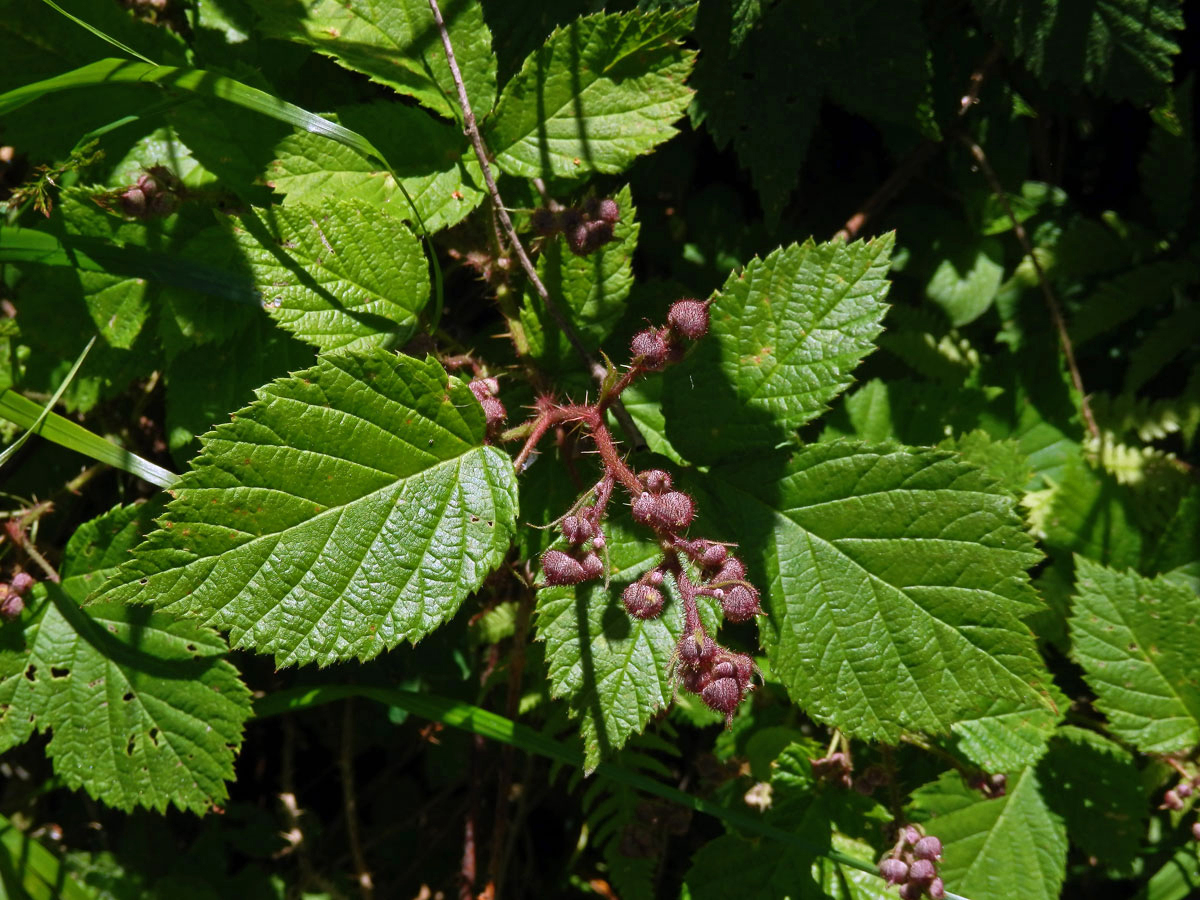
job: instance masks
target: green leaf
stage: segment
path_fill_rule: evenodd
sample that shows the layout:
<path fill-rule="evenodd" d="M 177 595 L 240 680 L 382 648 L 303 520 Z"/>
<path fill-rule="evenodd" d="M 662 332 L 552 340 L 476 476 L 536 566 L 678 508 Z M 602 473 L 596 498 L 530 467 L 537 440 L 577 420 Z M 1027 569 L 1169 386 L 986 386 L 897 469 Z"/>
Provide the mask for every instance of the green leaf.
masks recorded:
<path fill-rule="evenodd" d="M 278 144 L 267 175 L 273 187 L 286 195 L 285 203 L 316 203 L 328 197 L 364 202 L 404 219 L 412 214 L 400 187 L 407 191 L 430 233 L 456 224 L 478 206 L 485 196 L 479 168 L 461 130 L 416 108 L 394 103 L 377 102 L 340 109 L 334 118 L 368 137 L 384 153 L 396 176 L 356 151 L 306 132 L 297 132 Z"/>
<path fill-rule="evenodd" d="M 427 0 L 397 0 L 382 4 L 364 0 L 319 0 L 303 6 L 290 0 L 251 0 L 250 4 L 262 19 L 261 25 L 266 35 L 300 43 L 336 60 L 340 64 L 410 97 L 449 119 L 461 119 L 456 90 Z M 450 2 L 440 6 L 474 113 L 480 118 L 491 110 L 496 90 L 496 74 L 490 33 L 483 17 L 480 2 Z"/>
<path fill-rule="evenodd" d="M 1096 732 L 1070 726 L 1060 728 L 1038 770 L 1047 804 L 1065 820 L 1071 841 L 1087 854 L 1109 865 L 1126 871 L 1138 856 L 1146 825 L 1147 799 L 1142 790 L 1137 763 L 1129 752 Z"/>
<path fill-rule="evenodd" d="M 1200 309 L 1193 304 L 1187 303 L 1163 318 L 1151 328 L 1130 353 L 1130 362 L 1123 388 L 1125 392 L 1134 393 L 1183 353 L 1194 348 L 1200 340 Z"/>
<path fill-rule="evenodd" d="M 988 800 L 966 786 L 958 772 L 949 772 L 915 792 L 911 802 L 916 813 L 925 816 L 924 829 L 942 840 L 944 858 L 938 870 L 948 889 L 975 900 L 1011 900 L 1016 890 L 1023 900 L 1057 900 L 1063 882 L 1067 852 L 1066 829 L 1062 821 L 1047 805 L 1037 774 L 1031 768 L 1009 778 L 1005 796 Z"/>
<path fill-rule="evenodd" d="M 10 875 L 19 873 L 21 888 L 32 898 L 52 898 L 56 900 L 97 900 L 99 894 L 94 890 L 81 884 L 58 855 L 17 827 L 6 817 L 0 815 L 0 869 L 6 873 L 6 880 L 0 884 L 7 889 L 13 886 L 13 881 L 7 879 Z"/>
<path fill-rule="evenodd" d="M 371 658 L 405 640 L 418 641 L 451 616 L 508 550 L 516 518 L 516 483 L 511 461 L 502 451 L 483 445 L 484 413 L 463 382 L 448 377 L 436 361 L 399 357 L 378 349 L 321 357 L 315 367 L 260 388 L 257 400 L 203 438 L 203 451 L 179 482 L 160 526 L 102 590 L 99 601 L 152 604 L 174 614 L 188 614 L 231 633 L 233 645 L 275 654 L 278 665 Z"/>
<path fill-rule="evenodd" d="M 1175 33 L 1184 28 L 1181 0 L 986 0 L 973 0 L 987 28 L 1046 85 L 1060 84 L 1073 89 L 1085 87 L 1114 98 L 1152 103 L 1162 97 L 1172 76 L 1172 61 L 1180 50 Z"/>
<path fill-rule="evenodd" d="M 1194 78 L 1189 76 L 1174 92 L 1167 105 L 1178 130 L 1173 132 L 1160 123 L 1152 130 L 1139 163 L 1143 192 L 1148 199 L 1157 224 L 1165 230 L 1176 230 L 1184 226 L 1192 213 L 1195 195 L 1197 154 L 1194 138 L 1193 112 Z"/>
<path fill-rule="evenodd" d="M 612 585 L 592 584 L 571 588 L 547 588 L 539 591 L 536 624 L 537 638 L 546 642 L 546 659 L 553 697 L 567 697 L 573 714 L 579 717 L 585 748 L 585 764 L 589 773 L 603 759 L 624 745 L 632 733 L 643 731 L 653 714 L 669 705 L 675 689 L 671 674 L 675 650 L 683 630 L 678 595 L 672 583 L 666 592 L 667 606 L 657 619 L 637 620 L 627 614 L 620 598 L 623 588 L 662 559 L 661 549 L 631 523 L 624 510 L 607 521 L 605 527 Z M 714 633 L 720 617 L 712 600 L 700 600 L 700 611 L 707 629 Z"/>
<path fill-rule="evenodd" d="M 393 346 L 404 343 L 417 329 L 417 316 L 431 297 L 427 262 L 419 240 L 399 218 L 349 201 L 327 199 L 319 205 L 299 204 L 246 213 L 231 222 L 232 233 L 262 294 L 263 307 L 283 327 L 302 340 L 322 350 Z"/>
<path fill-rule="evenodd" d="M 998 240 L 985 238 L 973 244 L 961 243 L 943 248 L 943 255 L 925 287 L 925 296 L 943 310 L 954 327 L 961 327 L 975 320 L 990 308 L 1003 279 L 1002 248 Z"/>
<path fill-rule="evenodd" d="M 781 455 L 745 458 L 713 469 L 708 485 L 715 499 L 699 504 L 704 521 L 719 521 L 723 533 L 740 538 L 751 576 L 767 589 L 768 618 L 761 636 L 774 674 L 809 715 L 857 737 L 895 742 L 905 729 L 945 734 L 959 719 L 988 714 L 997 697 L 1051 709 L 1049 677 L 1022 618 L 1042 608 L 1024 571 L 1040 557 L 1015 514 L 1013 497 L 981 471 L 947 453 L 839 442 L 807 446 L 788 458 Z"/>
<path fill-rule="evenodd" d="M 1050 684 L 1050 695 L 1058 711 L 1048 708 L 1043 704 L 1029 701 L 995 700 L 978 715 L 964 717 L 952 724 L 951 730 L 956 739 L 957 748 L 973 762 L 988 772 L 1004 772 L 1017 770 L 1034 763 L 1045 754 L 1048 742 L 1069 705 L 1069 699 Z"/>
<path fill-rule="evenodd" d="M 227 659 L 225 640 L 209 629 L 148 610 L 108 604 L 82 609 L 78 605 L 103 569 L 119 562 L 139 539 L 147 518 L 140 507 L 121 507 L 83 526 L 67 547 L 62 586 L 47 583 L 37 588 L 38 602 L 21 619 L 21 628 L 6 628 L 0 658 L 0 747 L 7 749 L 26 740 L 34 730 L 53 732 L 48 747 L 57 774 L 72 788 L 84 787 L 93 797 L 126 811 L 138 805 L 163 811 L 169 803 L 200 814 L 227 799 L 225 781 L 233 777 L 233 756 L 241 742 L 243 723 L 250 713 L 250 694 Z"/>
<path fill-rule="evenodd" d="M 594 351 L 610 333 L 623 314 L 634 282 L 632 262 L 640 230 L 630 188 L 626 186 L 612 196 L 620 207 L 620 218 L 614 227 L 614 240 L 584 257 L 573 255 L 558 238 L 547 243 L 537 262 L 538 273 L 551 296 L 557 299 L 585 345 Z M 532 289 L 528 289 L 520 315 L 533 353 L 549 366 L 558 368 L 578 363 L 573 350 Z"/>
<path fill-rule="evenodd" d="M 711 331 L 686 362 L 667 371 L 663 397 L 668 437 L 681 454 L 696 463 L 744 453 L 748 448 L 773 446 L 787 438 L 789 432 L 818 415 L 851 381 L 850 372 L 873 348 L 873 339 L 880 333 L 888 284 L 886 278 L 894 237 L 890 234 L 868 241 L 793 244 L 749 263 L 743 271 L 732 273 L 710 304 Z"/>
<path fill-rule="evenodd" d="M 675 135 L 674 123 L 684 112 L 693 92 L 684 84 L 693 63 L 694 51 L 684 49 L 681 42 L 691 28 L 692 9 L 649 13 L 598 14 L 584 17 L 554 31 L 504 88 L 494 114 L 486 121 L 484 137 L 502 171 L 525 177 L 581 177 L 595 172 L 616 173 L 624 170 L 639 156 Z"/>
<path fill-rule="evenodd" d="M 1200 682 L 1195 663 L 1200 656 L 1200 634 L 1195 624 L 1200 615 L 1200 599 L 1194 591 L 1160 577 L 1153 580 L 1108 568 L 1076 555 L 1077 595 L 1070 622 L 1073 656 L 1084 669 L 1085 679 L 1097 696 L 1096 707 L 1107 715 L 1112 733 L 1146 753 L 1169 753 L 1187 749 L 1200 742 Z"/>
<path fill-rule="evenodd" d="M 1050 506 L 1045 519 L 1045 541 L 1051 548 L 1080 554 L 1096 561 L 1122 567 L 1136 565 L 1141 555 L 1142 536 L 1132 516 L 1130 492 L 1109 475 L 1091 468 L 1079 456 L 1069 460 L 1060 482 L 1054 486 Z"/>

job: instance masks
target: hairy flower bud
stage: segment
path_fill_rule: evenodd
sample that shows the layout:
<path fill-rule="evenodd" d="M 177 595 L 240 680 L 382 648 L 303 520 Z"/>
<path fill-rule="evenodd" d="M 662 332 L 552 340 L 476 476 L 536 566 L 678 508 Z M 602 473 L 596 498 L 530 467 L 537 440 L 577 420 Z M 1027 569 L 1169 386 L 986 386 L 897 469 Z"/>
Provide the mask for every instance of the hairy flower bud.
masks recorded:
<path fill-rule="evenodd" d="M 610 198 L 594 198 L 585 204 L 585 214 L 594 221 L 602 221 L 611 225 L 616 223 L 619 219 L 620 210 L 616 201 Z"/>
<path fill-rule="evenodd" d="M 11 621 L 17 618 L 26 606 L 20 595 L 7 584 L 0 583 L 0 621 Z"/>
<path fill-rule="evenodd" d="M 888 884 L 902 884 L 907 881 L 908 873 L 908 866 L 903 860 L 892 858 L 888 858 L 879 863 L 879 872 Z"/>
<path fill-rule="evenodd" d="M 613 223 L 601 220 L 588 223 L 585 227 L 586 235 L 584 241 L 583 251 L 582 255 L 588 255 L 613 240 L 615 235 Z"/>
<path fill-rule="evenodd" d="M 691 299 L 684 299 L 673 304 L 668 313 L 667 320 L 668 326 L 678 334 L 690 340 L 695 340 L 705 335 L 709 327 L 709 319 L 708 306 L 707 302 Z"/>
<path fill-rule="evenodd" d="M 581 223 L 572 227 L 565 229 L 565 236 L 568 249 L 574 254 L 580 256 L 584 255 L 588 252 L 586 248 L 589 238 L 589 231 L 586 223 Z"/>
<path fill-rule="evenodd" d="M 928 890 L 929 897 L 933 900 L 944 900 L 945 895 L 944 881 L 940 878 L 935 878 L 930 884 Z"/>
<path fill-rule="evenodd" d="M 713 543 L 706 546 L 700 555 L 699 563 L 707 568 L 714 568 L 723 564 L 728 556 L 728 549 L 725 545 Z"/>
<path fill-rule="evenodd" d="M 649 371 L 656 371 L 663 367 L 667 359 L 667 346 L 661 335 L 657 329 L 647 329 L 636 334 L 631 341 L 630 348 L 634 363 Z"/>
<path fill-rule="evenodd" d="M 900 886 L 899 891 L 899 897 L 903 900 L 920 900 L 924 891 L 924 886 L 920 884 L 910 882 Z"/>
<path fill-rule="evenodd" d="M 580 583 L 588 577 L 583 565 L 579 561 L 562 551 L 552 549 L 546 551 L 542 557 L 542 566 L 547 585 L 571 585 Z"/>
<path fill-rule="evenodd" d="M 1176 786 L 1175 790 L 1178 796 L 1185 798 L 1189 797 L 1193 792 L 1193 787 L 1191 783 L 1183 781 Z M 16 577 L 14 577 L 13 582 L 14 589 L 16 586 Z"/>
<path fill-rule="evenodd" d="M 659 498 L 645 491 L 641 496 L 634 500 L 631 506 L 632 518 L 638 523 L 652 526 L 657 522 L 659 511 Z"/>
<path fill-rule="evenodd" d="M 586 519 L 573 515 L 565 518 L 561 525 L 561 530 L 565 538 L 572 544 L 580 544 L 594 536 L 595 532 L 592 523 Z"/>
<path fill-rule="evenodd" d="M 682 637 L 677 647 L 677 652 L 681 662 L 686 665 L 694 667 L 705 666 L 714 657 L 716 650 L 715 642 L 709 637 L 701 632 L 686 634 Z"/>
<path fill-rule="evenodd" d="M 495 425 L 505 420 L 507 415 L 506 409 L 501 401 L 497 398 L 488 396 L 482 399 L 481 403 L 485 416 L 485 424 L 489 426 Z"/>
<path fill-rule="evenodd" d="M 727 724 L 731 721 L 734 712 L 742 699 L 742 692 L 734 678 L 715 678 L 701 690 L 701 698 L 710 708 L 725 715 Z"/>
<path fill-rule="evenodd" d="M 925 859 L 917 859 L 910 864 L 909 869 L 909 882 L 925 886 L 931 883 L 936 876 L 936 869 L 932 861 Z"/>
<path fill-rule="evenodd" d="M 757 589 L 743 584 L 736 584 L 725 590 L 720 602 L 725 618 L 734 623 L 745 622 L 761 614 Z"/>
<path fill-rule="evenodd" d="M 922 837 L 921 832 L 915 827 L 911 825 L 907 825 L 904 829 L 905 842 L 910 845 L 915 845 Z"/>
<path fill-rule="evenodd" d="M 590 552 L 584 556 L 581 562 L 581 566 L 584 573 L 584 580 L 591 580 L 599 577 L 603 574 L 604 570 L 603 562 L 595 552 Z"/>
<path fill-rule="evenodd" d="M 531 215 L 531 226 L 539 235 L 546 236 L 552 235 L 558 231 L 560 226 L 558 217 L 552 210 L 543 207 L 534 210 Z"/>
<path fill-rule="evenodd" d="M 639 479 L 649 493 L 658 495 L 670 490 L 672 488 L 673 482 L 671 475 L 666 471 L 658 469 L 650 469 L 639 474 Z"/>
<path fill-rule="evenodd" d="M 934 836 L 927 836 L 922 838 L 914 845 L 913 854 L 917 859 L 928 860 L 937 860 L 941 858 L 942 852 L 942 845 L 939 839 Z"/>
<path fill-rule="evenodd" d="M 32 576 L 25 572 L 18 572 L 11 578 L 11 590 L 22 597 L 36 582 Z"/>
<path fill-rule="evenodd" d="M 624 605 L 629 615 L 639 619 L 652 619 L 660 615 L 664 607 L 665 600 L 661 592 L 647 584 L 640 582 L 634 582 L 626 587 L 622 596 Z"/>
<path fill-rule="evenodd" d="M 1184 805 L 1183 801 L 1175 790 L 1169 790 L 1164 794 L 1162 808 L 1178 811 L 1182 809 Z"/>
<path fill-rule="evenodd" d="M 147 206 L 145 193 L 138 187 L 134 186 L 123 191 L 118 198 L 121 210 L 125 215 L 140 218 L 146 214 Z"/>
<path fill-rule="evenodd" d="M 658 513 L 658 522 L 664 529 L 673 530 L 686 527 L 691 524 L 694 514 L 694 505 L 692 500 L 687 494 L 676 491 L 671 491 L 664 494 L 659 498 Z"/>

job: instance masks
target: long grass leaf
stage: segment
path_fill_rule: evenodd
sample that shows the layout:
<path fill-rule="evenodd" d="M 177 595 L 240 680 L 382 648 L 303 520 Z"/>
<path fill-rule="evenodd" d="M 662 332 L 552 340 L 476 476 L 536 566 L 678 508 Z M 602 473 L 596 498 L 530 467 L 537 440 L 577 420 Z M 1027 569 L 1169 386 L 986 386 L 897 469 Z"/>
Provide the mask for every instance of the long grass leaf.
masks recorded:
<path fill-rule="evenodd" d="M 11 444 L 0 453 L 0 469 L 4 466 L 21 448 L 37 429 L 39 429 L 57 404 L 68 387 L 72 382 L 97 339 L 94 335 L 79 355 L 73 365 L 34 423 L 30 426 Z"/>

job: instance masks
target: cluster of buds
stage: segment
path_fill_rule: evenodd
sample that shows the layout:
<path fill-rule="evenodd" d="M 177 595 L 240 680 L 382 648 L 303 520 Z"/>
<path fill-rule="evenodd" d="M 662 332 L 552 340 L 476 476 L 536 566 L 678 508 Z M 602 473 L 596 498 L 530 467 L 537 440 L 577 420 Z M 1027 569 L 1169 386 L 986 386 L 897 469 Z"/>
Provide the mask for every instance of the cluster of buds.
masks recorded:
<path fill-rule="evenodd" d="M 468 387 L 482 406 L 485 414 L 486 427 L 490 432 L 496 429 L 506 420 L 507 412 L 503 404 L 498 398 L 499 390 L 499 384 L 495 378 L 484 377 L 475 379 L 468 383 Z"/>
<path fill-rule="evenodd" d="M 619 205 L 612 198 L 591 198 L 578 207 L 544 207 L 533 211 L 532 224 L 535 230 L 544 237 L 549 237 L 562 233 L 571 252 L 579 256 L 588 255 L 614 239 L 614 228 L 620 217 Z"/>
<path fill-rule="evenodd" d="M 980 772 L 968 778 L 968 786 L 979 791 L 988 799 L 993 799 L 1005 796 L 1007 783 L 1006 775 L 1002 773 L 991 774 Z"/>
<path fill-rule="evenodd" d="M 945 889 L 942 879 L 938 877 L 936 863 L 942 858 L 942 844 L 938 838 L 924 835 L 916 826 L 908 825 L 902 829 L 896 845 L 890 855 L 879 863 L 879 873 L 890 885 L 899 885 L 899 894 L 902 900 L 917 900 L 926 894 L 933 900 L 942 900 L 945 896 Z"/>
<path fill-rule="evenodd" d="M 166 217 L 177 210 L 185 192 L 180 180 L 168 169 L 162 166 L 153 166 L 140 176 L 135 183 L 114 193 L 106 194 L 96 198 L 100 205 L 115 209 L 127 217 L 144 220 Z"/>
<path fill-rule="evenodd" d="M 632 338 L 631 363 L 624 375 L 608 382 L 594 406 L 560 405 L 544 399 L 525 448 L 517 459 L 518 470 L 538 439 L 554 424 L 577 421 L 589 430 L 605 468 L 603 476 L 559 523 L 566 549 L 547 549 L 541 560 L 546 585 L 574 585 L 602 577 L 606 568 L 600 556 L 607 546 L 602 524 L 617 484 L 628 494 L 633 521 L 653 531 L 663 554 L 655 566 L 623 590 L 622 601 L 631 618 L 646 620 L 657 618 L 665 610 L 665 583 L 670 576 L 678 590 L 682 609 L 682 636 L 675 650 L 675 676 L 680 686 L 699 695 L 709 707 L 725 715 L 727 725 L 740 702 L 753 687 L 754 663 L 750 657 L 721 647 L 707 632 L 699 616 L 698 599 L 705 596 L 718 602 L 727 621 L 746 622 L 761 614 L 758 591 L 746 578 L 746 568 L 724 543 L 685 535 L 696 514 L 693 498 L 675 487 L 671 474 L 658 468 L 636 473 L 621 458 L 604 423 L 605 410 L 635 378 L 682 358 L 687 343 L 703 336 L 708 330 L 708 304 L 702 301 L 684 298 L 671 305 L 665 326 L 646 329 Z M 599 202 L 597 216 L 604 214 L 603 201 Z"/>
<path fill-rule="evenodd" d="M 1175 760 L 1169 759 L 1170 764 L 1179 772 L 1181 777 L 1177 784 L 1165 792 L 1159 809 L 1175 812 L 1182 811 L 1186 805 L 1186 801 L 1200 788 L 1200 775 L 1193 775 L 1189 773 Z M 1191 826 L 1191 832 L 1194 839 L 1200 843 L 1200 821 L 1194 821 Z"/>
<path fill-rule="evenodd" d="M 10 583 L 0 583 L 0 621 L 12 621 L 18 617 L 25 607 L 23 597 L 35 583 L 35 579 L 27 573 L 21 572 L 13 576 Z"/>

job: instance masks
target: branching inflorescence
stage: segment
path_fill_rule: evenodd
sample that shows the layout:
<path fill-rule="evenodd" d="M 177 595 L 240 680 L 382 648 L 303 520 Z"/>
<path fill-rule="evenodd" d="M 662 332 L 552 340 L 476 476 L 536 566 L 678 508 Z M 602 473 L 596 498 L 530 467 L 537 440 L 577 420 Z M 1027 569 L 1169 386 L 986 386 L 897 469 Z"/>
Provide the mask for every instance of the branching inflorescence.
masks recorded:
<path fill-rule="evenodd" d="M 740 702 L 751 689 L 755 667 L 751 657 L 722 647 L 708 634 L 699 614 L 698 601 L 702 596 L 716 599 L 729 622 L 746 622 L 761 613 L 758 590 L 747 580 L 745 566 L 723 542 L 686 536 L 696 512 L 692 496 L 676 488 L 671 474 L 658 468 L 635 472 L 622 457 L 605 422 L 606 411 L 635 379 L 681 359 L 689 343 L 708 333 L 708 303 L 686 298 L 671 305 L 665 326 L 648 328 L 635 335 L 631 343 L 631 363 L 624 373 L 611 370 L 593 404 L 558 403 L 552 396 L 539 398 L 532 421 L 517 431 L 528 435 L 516 462 L 518 472 L 549 428 L 576 423 L 589 434 L 602 463 L 603 475 L 558 523 L 568 548 L 547 550 L 541 558 L 546 586 L 575 585 L 602 578 L 607 570 L 602 557 L 607 545 L 603 524 L 617 486 L 627 494 L 633 520 L 654 533 L 663 555 L 654 567 L 626 587 L 621 598 L 628 614 L 635 619 L 654 619 L 663 613 L 667 578 L 673 579 L 681 601 L 683 630 L 675 652 L 675 676 L 680 687 L 699 695 L 708 706 L 726 716 L 727 725 Z M 481 383 L 476 395 L 493 393 Z"/>

